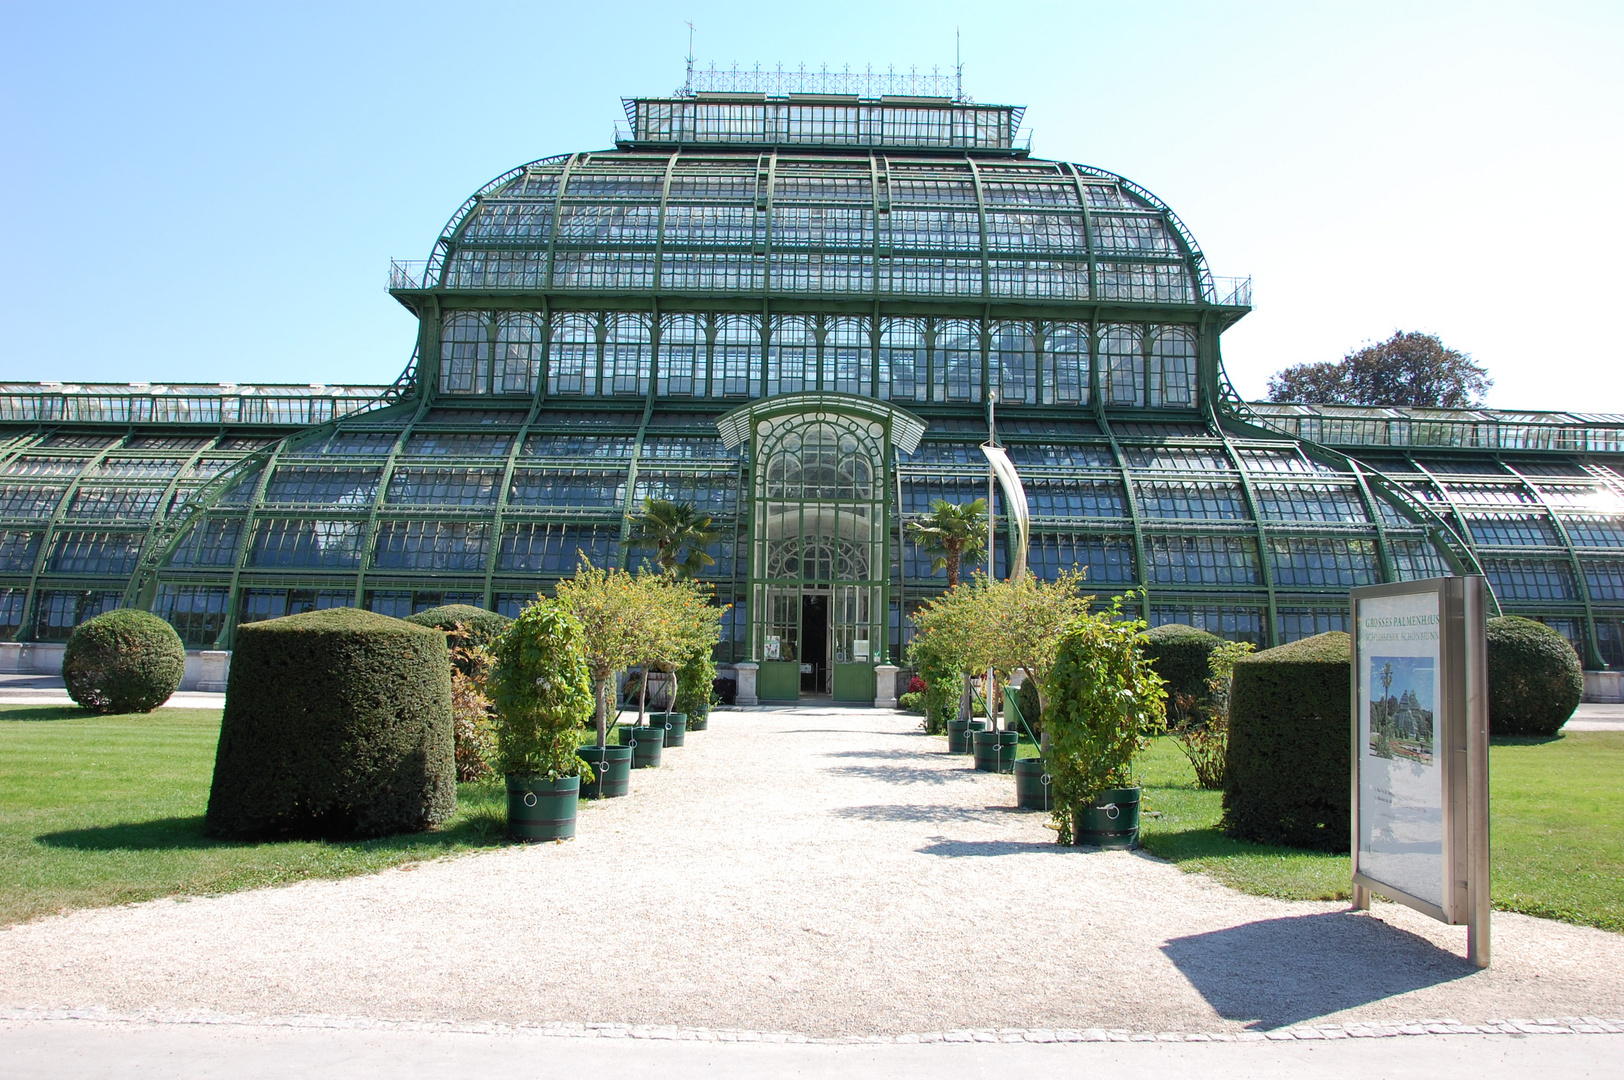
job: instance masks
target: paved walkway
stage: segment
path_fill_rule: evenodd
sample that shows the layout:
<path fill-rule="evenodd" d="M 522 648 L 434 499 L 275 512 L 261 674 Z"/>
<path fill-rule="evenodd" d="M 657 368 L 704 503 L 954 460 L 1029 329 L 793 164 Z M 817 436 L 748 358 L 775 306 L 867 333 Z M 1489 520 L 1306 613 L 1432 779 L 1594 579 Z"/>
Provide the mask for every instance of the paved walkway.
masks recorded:
<path fill-rule="evenodd" d="M 0 930 L 0 1010 L 99 1009 L 124 1017 L 360 1017 L 391 1021 L 620 1024 L 786 1033 L 813 1038 L 926 1036 L 961 1029 L 1165 1031 L 1212 1034 L 1445 1017 L 1470 1025 L 1516 1017 L 1624 1017 L 1624 936 L 1509 914 L 1495 915 L 1495 967 L 1480 973 L 1463 962 L 1464 932 L 1386 904 L 1367 916 L 1333 903 L 1290 903 L 1242 895 L 1141 854 L 1059 849 L 1041 814 L 1012 811 L 1012 779 L 973 772 L 900 713 L 828 708 L 719 713 L 659 770 L 634 772 L 633 797 L 585 806 L 575 843 L 506 848 L 359 878 L 75 913 Z"/>

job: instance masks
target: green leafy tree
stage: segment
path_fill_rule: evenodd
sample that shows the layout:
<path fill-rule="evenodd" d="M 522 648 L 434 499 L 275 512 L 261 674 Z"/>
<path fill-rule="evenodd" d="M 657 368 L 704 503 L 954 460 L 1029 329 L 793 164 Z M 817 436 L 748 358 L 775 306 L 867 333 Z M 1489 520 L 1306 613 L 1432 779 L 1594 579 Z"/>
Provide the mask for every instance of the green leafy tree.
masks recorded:
<path fill-rule="evenodd" d="M 966 505 L 955 505 L 943 499 L 933 501 L 930 514 L 918 521 L 908 523 L 907 530 L 909 536 L 920 549 L 932 557 L 932 571 L 946 569 L 948 589 L 952 589 L 959 584 L 962 560 L 975 558 L 985 551 L 987 520 L 987 504 L 985 499 L 977 499 Z"/>
<path fill-rule="evenodd" d="M 553 781 L 580 774 L 588 767 L 576 754 L 576 733 L 592 710 L 591 674 L 583 649 L 585 629 L 564 603 L 542 598 L 528 606 L 496 642 L 489 690 L 497 712 L 496 732 L 498 769 L 505 775 L 544 777 Z"/>
<path fill-rule="evenodd" d="M 649 652 L 648 639 L 656 632 L 646 593 L 635 576 L 617 569 L 593 567 L 583 555 L 573 578 L 559 582 L 555 590 L 558 600 L 568 608 L 583 628 L 582 646 L 595 691 L 598 746 L 607 745 L 610 704 L 614 697 L 612 688 L 615 675 L 643 661 Z"/>
<path fill-rule="evenodd" d="M 1270 401 L 1379 406 L 1466 408 L 1480 405 L 1493 382 L 1486 369 L 1472 361 L 1469 355 L 1446 347 L 1436 335 L 1413 332 L 1396 332 L 1390 339 L 1349 353 L 1341 362 L 1304 363 L 1285 368 L 1270 378 L 1268 389 Z"/>
<path fill-rule="evenodd" d="M 633 547 L 654 548 L 656 563 L 662 571 L 681 577 L 691 577 L 716 562 L 704 549 L 722 538 L 720 531 L 712 528 L 712 516 L 700 512 L 692 503 L 650 498 L 645 500 L 642 512 L 632 517 L 632 528 L 629 539 Z"/>
<path fill-rule="evenodd" d="M 711 588 L 671 573 L 644 573 L 635 579 L 647 624 L 639 660 L 646 670 L 662 671 L 676 683 L 679 669 L 697 652 L 710 653 L 719 638 L 720 609 L 710 604 Z M 648 681 L 645 674 L 639 694 L 639 724 L 643 723 L 646 712 Z M 673 703 L 681 689 L 679 683 L 673 686 Z"/>

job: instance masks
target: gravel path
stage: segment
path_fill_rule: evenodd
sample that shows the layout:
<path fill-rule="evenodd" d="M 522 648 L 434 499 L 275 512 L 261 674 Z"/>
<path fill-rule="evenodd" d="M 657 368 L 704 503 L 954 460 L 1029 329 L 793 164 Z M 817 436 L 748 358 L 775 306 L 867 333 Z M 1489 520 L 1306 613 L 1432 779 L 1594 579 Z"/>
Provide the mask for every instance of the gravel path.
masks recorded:
<path fill-rule="evenodd" d="M 1624 936 L 1497 912 L 1494 968 L 1479 973 L 1463 962 L 1464 932 L 1386 904 L 1364 916 L 1337 904 L 1290 903 L 1243 895 L 1144 855 L 1058 849 L 1042 814 L 1014 812 L 1012 779 L 975 773 L 897 713 L 826 708 L 719 713 L 659 770 L 634 772 L 632 797 L 584 807 L 576 842 L 508 848 L 352 879 L 67 914 L 0 931 L 0 1008 L 204 1011 L 263 1016 L 334 1015 L 399 1020 L 631 1023 L 791 1032 L 818 1037 L 1006 1027 L 1218 1031 L 1324 1022 L 1624 1015 Z"/>

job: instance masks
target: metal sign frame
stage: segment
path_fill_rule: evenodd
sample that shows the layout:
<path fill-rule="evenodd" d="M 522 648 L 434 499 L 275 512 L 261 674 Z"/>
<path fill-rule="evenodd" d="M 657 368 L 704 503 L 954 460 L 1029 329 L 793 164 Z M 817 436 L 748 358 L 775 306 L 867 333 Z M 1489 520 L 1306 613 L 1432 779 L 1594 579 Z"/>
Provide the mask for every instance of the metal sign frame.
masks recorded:
<path fill-rule="evenodd" d="M 1368 910 L 1374 891 L 1446 923 L 1468 925 L 1468 957 L 1477 967 L 1487 967 L 1490 959 L 1488 728 L 1486 641 L 1487 589 L 1484 577 L 1475 575 L 1434 578 L 1350 590 L 1351 663 L 1351 846 L 1354 907 Z M 1364 723 L 1372 694 L 1361 676 L 1366 662 L 1364 611 L 1369 601 L 1405 597 L 1436 596 L 1438 655 L 1432 728 L 1432 756 L 1440 770 L 1442 823 L 1439 904 L 1383 879 L 1362 857 L 1370 848 L 1361 807 L 1362 774 L 1369 742 Z"/>

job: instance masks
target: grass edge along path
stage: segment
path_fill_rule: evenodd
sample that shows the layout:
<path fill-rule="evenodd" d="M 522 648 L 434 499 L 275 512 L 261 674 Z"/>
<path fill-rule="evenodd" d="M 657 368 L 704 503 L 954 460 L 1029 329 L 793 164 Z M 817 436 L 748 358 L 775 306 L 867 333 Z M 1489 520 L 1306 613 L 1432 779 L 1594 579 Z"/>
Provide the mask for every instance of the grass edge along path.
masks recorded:
<path fill-rule="evenodd" d="M 1493 907 L 1624 933 L 1624 732 L 1575 732 L 1548 739 L 1494 739 L 1491 748 L 1491 894 Z M 1200 790 L 1191 767 L 1171 738 L 1158 738 L 1136 765 L 1144 788 L 1141 845 L 1148 853 L 1164 858 L 1188 872 L 1201 872 L 1241 892 L 1290 900 L 1350 900 L 1349 856 L 1250 843 L 1230 838 L 1218 830 L 1222 792 Z"/>
<path fill-rule="evenodd" d="M 252 843 L 212 840 L 202 831 L 221 717 L 220 710 L 164 709 L 145 715 L 97 716 L 70 706 L 0 706 L 0 926 L 73 909 L 137 902 L 156 898 L 210 895 L 313 879 L 352 876 L 505 843 L 505 795 L 501 780 L 459 785 L 457 812 L 446 823 L 426 832 L 352 841 L 299 840 Z"/>

